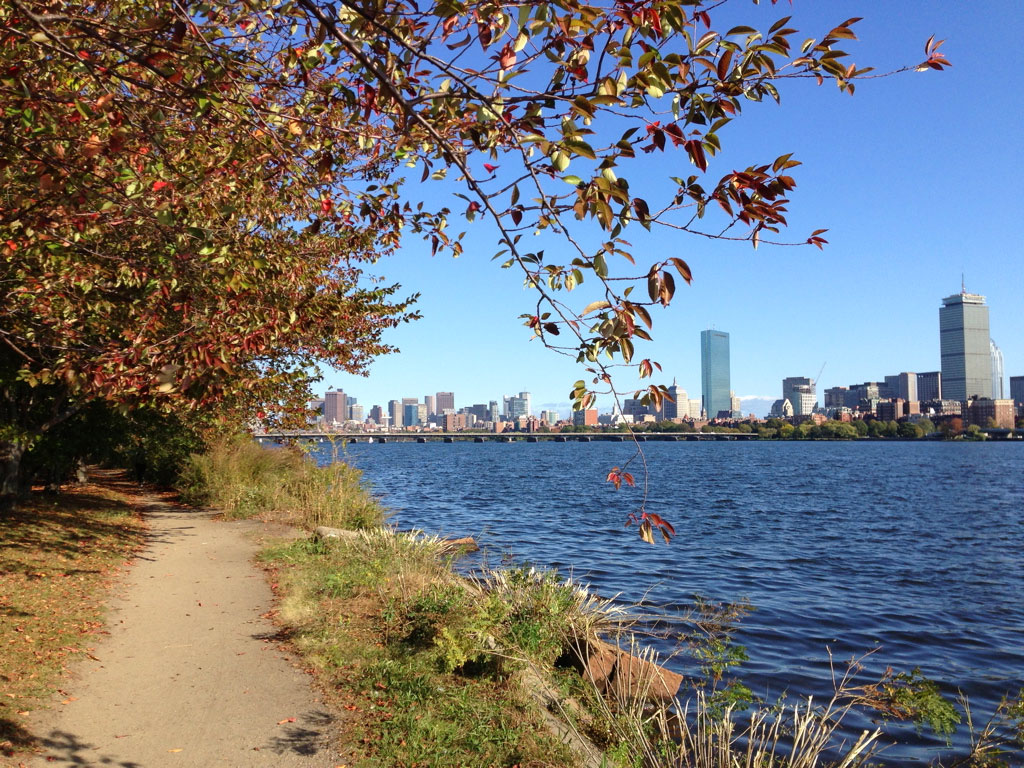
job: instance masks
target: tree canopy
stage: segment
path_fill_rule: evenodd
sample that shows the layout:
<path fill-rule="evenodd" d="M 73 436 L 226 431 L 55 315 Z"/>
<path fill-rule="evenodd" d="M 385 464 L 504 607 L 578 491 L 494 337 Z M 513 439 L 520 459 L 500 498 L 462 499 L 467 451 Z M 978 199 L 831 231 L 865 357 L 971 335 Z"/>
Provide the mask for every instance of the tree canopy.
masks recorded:
<path fill-rule="evenodd" d="M 410 301 L 364 270 L 408 235 L 427 237 L 435 251 L 463 251 L 449 218 L 489 219 L 497 234 L 496 259 L 520 271 L 537 299 L 522 321 L 550 347 L 577 358 L 590 374 L 572 389 L 577 406 L 586 407 L 611 380 L 610 366 L 627 365 L 646 380 L 659 366 L 634 348 L 652 335 L 651 306 L 670 304 L 678 280 L 691 280 L 690 266 L 677 257 L 638 257 L 624 237 L 627 227 L 669 226 L 680 232 L 757 243 L 782 236 L 797 160 L 788 154 L 711 179 L 707 172 L 723 131 L 749 101 L 780 100 L 780 84 L 789 79 L 829 80 L 850 94 L 870 68 L 856 66 L 839 46 L 854 37 L 855 17 L 807 38 L 781 17 L 767 29 L 714 27 L 717 0 L 642 0 L 609 4 L 440 0 L 422 7 L 411 0 L 259 0 L 44 2 L 12 0 L 0 11 L 0 94 L 5 142 L 0 150 L 3 310 L 0 379 L 6 416 L 0 441 L 9 462 L 82 404 L 95 400 L 205 411 L 230 402 L 242 417 L 302 400 L 315 362 L 359 372 L 372 357 L 389 351 L 381 331 L 413 315 Z M 680 152 L 692 172 L 670 177 L 667 187 L 629 182 L 630 162 L 643 153 Z M 409 201 L 403 181 L 457 181 L 459 209 Z M 942 69 L 948 64 L 932 39 L 918 68 Z M 557 245 L 557 256 L 527 245 L 524 235 L 538 232 Z M 819 248 L 826 242 L 819 229 L 793 238 Z M 667 392 L 654 383 L 639 393 L 657 404 Z M 597 233 L 595 247 L 577 233 L 583 225 Z"/>

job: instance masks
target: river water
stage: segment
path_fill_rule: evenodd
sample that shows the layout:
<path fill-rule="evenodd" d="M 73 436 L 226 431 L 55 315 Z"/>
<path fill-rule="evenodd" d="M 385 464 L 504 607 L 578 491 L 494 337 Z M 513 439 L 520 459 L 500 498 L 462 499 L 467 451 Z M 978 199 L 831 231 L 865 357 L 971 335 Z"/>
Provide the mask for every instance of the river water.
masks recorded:
<path fill-rule="evenodd" d="M 977 720 L 991 714 L 1003 695 L 1024 688 L 1024 445 L 1002 443 L 864 442 L 693 442 L 647 443 L 644 448 L 650 473 L 648 509 L 672 521 L 678 533 L 670 545 L 649 546 L 622 523 L 640 501 L 640 489 L 615 490 L 604 479 L 611 467 L 624 465 L 634 451 L 629 443 L 400 443 L 347 445 L 344 459 L 361 469 L 399 528 L 477 538 L 490 565 L 511 562 L 557 568 L 604 594 L 685 611 L 697 594 L 722 603 L 749 600 L 755 610 L 743 620 L 737 638 L 750 656 L 738 674 L 757 696 L 770 702 L 785 694 L 828 696 L 832 689 L 829 652 L 838 663 L 873 650 L 865 660 L 864 683 L 891 665 L 896 671 L 919 668 L 948 694 L 966 693 Z M 892 738 L 902 742 L 884 753 L 890 763 L 929 762 L 945 748 L 944 740 L 891 725 Z M 330 461 L 329 451 L 321 448 L 320 461 Z"/>

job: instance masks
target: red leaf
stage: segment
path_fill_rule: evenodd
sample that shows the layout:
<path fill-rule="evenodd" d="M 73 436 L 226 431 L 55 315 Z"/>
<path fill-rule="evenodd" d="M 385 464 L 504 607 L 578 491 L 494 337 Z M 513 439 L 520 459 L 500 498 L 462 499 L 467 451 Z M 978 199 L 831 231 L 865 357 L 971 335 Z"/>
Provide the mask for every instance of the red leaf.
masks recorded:
<path fill-rule="evenodd" d="M 154 192 L 158 192 L 162 189 L 167 187 L 172 186 L 170 182 L 162 181 L 157 180 L 153 184 L 152 189 Z"/>
<path fill-rule="evenodd" d="M 695 165 L 703 171 L 707 171 L 707 162 L 702 143 L 698 140 L 692 139 L 685 142 L 685 147 L 687 152 L 690 156 Z"/>
<path fill-rule="evenodd" d="M 483 166 L 486 171 L 492 173 L 500 166 L 490 164 L 488 163 L 484 163 Z"/>
<path fill-rule="evenodd" d="M 646 516 L 649 521 L 654 525 L 666 531 L 671 535 L 675 535 L 675 529 L 670 523 L 654 513 L 647 513 Z"/>
<path fill-rule="evenodd" d="M 510 45 L 506 45 L 501 51 L 498 57 L 499 63 L 502 69 L 507 69 L 513 66 L 516 62 L 517 58 L 515 53 Z"/>

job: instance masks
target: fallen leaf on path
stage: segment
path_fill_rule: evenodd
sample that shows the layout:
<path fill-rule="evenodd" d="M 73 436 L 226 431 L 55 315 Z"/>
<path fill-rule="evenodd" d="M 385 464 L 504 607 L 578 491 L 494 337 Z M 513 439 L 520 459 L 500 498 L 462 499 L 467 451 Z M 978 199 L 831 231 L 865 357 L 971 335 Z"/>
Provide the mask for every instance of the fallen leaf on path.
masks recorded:
<path fill-rule="evenodd" d="M 68 698 L 62 701 L 61 703 L 63 704 L 67 704 L 73 702 L 77 700 L 77 697 L 68 697 Z"/>
<path fill-rule="evenodd" d="M 183 751 L 183 748 L 175 748 L 173 749 L 169 749 L 168 752 L 173 753 L 177 753 Z"/>
<path fill-rule="evenodd" d="M 296 718 L 295 717 L 291 717 L 278 721 L 278 725 L 280 725 L 288 723 L 296 722 Z"/>

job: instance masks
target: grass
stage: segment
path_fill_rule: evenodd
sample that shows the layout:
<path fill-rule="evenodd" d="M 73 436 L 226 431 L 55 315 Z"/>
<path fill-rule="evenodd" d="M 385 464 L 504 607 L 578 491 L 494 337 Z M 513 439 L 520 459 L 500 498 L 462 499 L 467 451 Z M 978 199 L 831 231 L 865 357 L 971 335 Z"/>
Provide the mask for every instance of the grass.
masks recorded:
<path fill-rule="evenodd" d="M 271 513 L 285 522 L 310 530 L 323 525 L 349 529 L 364 529 L 382 525 L 385 513 L 367 490 L 358 471 L 339 461 L 320 468 L 297 447 L 263 448 L 247 437 L 212 444 L 205 453 L 191 455 L 178 484 L 183 500 L 192 505 L 218 507 L 228 518 L 249 517 Z"/>
<path fill-rule="evenodd" d="M 279 618 L 340 708 L 350 713 L 342 725 L 341 741 L 359 748 L 355 766 L 459 766 L 464 768 L 503 766 L 566 768 L 580 764 L 572 750 L 551 732 L 537 706 L 520 685 L 516 672 L 533 654 L 554 660 L 555 611 L 544 618 L 544 610 L 567 600 L 565 593 L 548 600 L 557 591 L 553 580 L 544 581 L 535 615 L 526 610 L 527 599 L 514 604 L 497 593 L 481 593 L 457 581 L 443 559 L 441 539 L 379 530 L 330 544 L 314 541 L 297 542 L 268 551 L 263 557 L 276 569 L 281 599 Z"/>
<path fill-rule="evenodd" d="M 0 538 L 0 752 L 8 756 L 32 746 L 32 738 L 26 727 L 26 717 L 52 698 L 66 665 L 80 654 L 89 654 L 96 635 L 101 632 L 105 598 L 119 573 L 143 542 L 144 527 L 132 500 L 133 487 L 117 474 L 106 472 L 100 484 L 70 487 L 61 496 L 35 493 L 2 519 L 4 537 Z"/>

